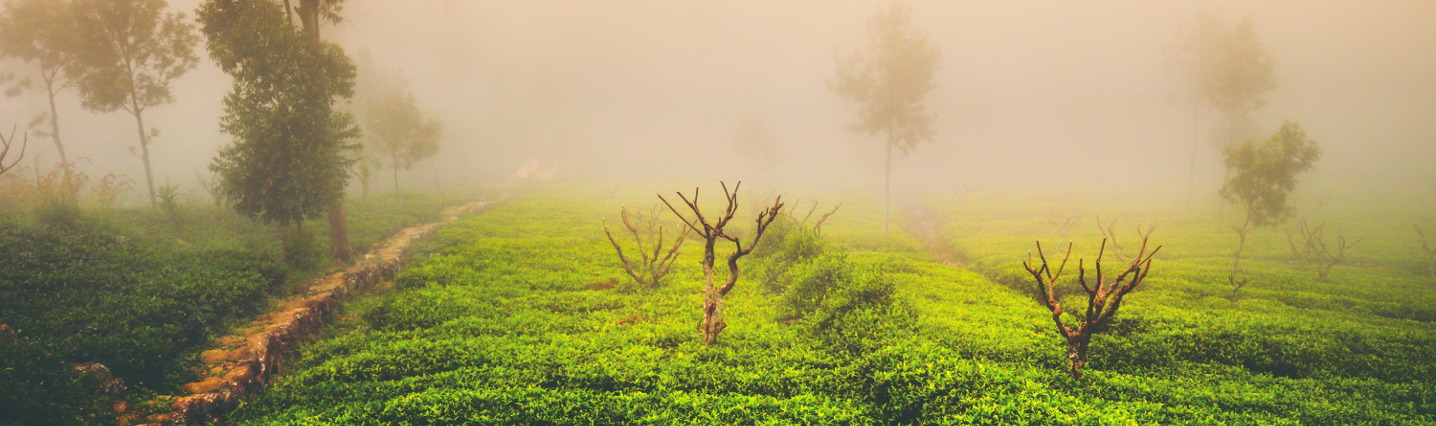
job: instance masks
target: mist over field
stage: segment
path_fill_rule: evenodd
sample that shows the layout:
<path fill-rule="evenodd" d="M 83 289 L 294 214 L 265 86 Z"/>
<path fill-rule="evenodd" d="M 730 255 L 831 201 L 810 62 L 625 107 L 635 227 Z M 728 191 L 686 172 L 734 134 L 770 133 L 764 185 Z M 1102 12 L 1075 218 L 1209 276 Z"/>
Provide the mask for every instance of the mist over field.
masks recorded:
<path fill-rule="evenodd" d="M 563 179 L 745 180 L 762 184 L 882 190 L 882 137 L 849 132 L 858 106 L 829 90 L 838 58 L 865 47 L 867 22 L 885 3 L 848 1 L 730 2 L 494 2 L 459 0 L 405 2 L 352 0 L 344 4 L 343 23 L 326 27 L 324 37 L 340 44 L 352 58 L 367 50 L 379 67 L 402 75 L 424 113 L 447 123 L 439 154 L 400 176 L 402 186 L 416 189 L 501 182 L 531 159 L 558 169 Z M 1173 192 L 1185 191 L 1195 124 L 1181 78 L 1164 62 L 1163 47 L 1205 13 L 1229 21 L 1249 16 L 1261 44 L 1273 54 L 1276 86 L 1252 115 L 1256 137 L 1265 137 L 1286 120 L 1297 120 L 1326 153 L 1307 180 L 1318 191 L 1385 191 L 1430 194 L 1436 179 L 1436 25 L 1436 5 L 1426 2 L 1104 2 L 1076 4 L 918 1 L 913 4 L 913 22 L 942 53 L 942 65 L 924 102 L 934 116 L 935 142 L 918 145 L 914 156 L 894 156 L 894 188 L 898 195 L 949 191 L 953 188 L 997 189 L 1065 186 L 1124 187 Z M 149 110 L 146 125 L 161 130 L 152 149 L 157 180 L 168 178 L 185 190 L 195 191 L 194 170 L 205 170 L 219 147 L 231 141 L 217 126 L 230 80 L 200 51 L 201 63 L 172 87 L 176 102 Z M 59 97 L 61 124 L 81 170 L 92 174 L 121 173 L 143 186 L 132 117 L 83 111 L 72 89 Z M 1221 183 L 1217 112 L 1207 108 L 1197 118 L 1196 185 L 1210 200 Z M 733 149 L 745 122 L 762 122 L 777 151 L 768 170 L 760 171 Z M 46 106 L 42 95 L 0 99 L 0 117 L 21 128 Z M 33 140 L 30 158 L 57 161 L 49 141 Z M 178 0 L 169 5 L 193 18 L 197 0 Z"/>
<path fill-rule="evenodd" d="M 1436 423 L 1436 23 L 1435 1 L 869 1 L 90 0 L 0 0 L 0 312 L 0 426 L 69 425 L 993 424 L 998 425 L 1185 424 L 1427 425 Z"/>

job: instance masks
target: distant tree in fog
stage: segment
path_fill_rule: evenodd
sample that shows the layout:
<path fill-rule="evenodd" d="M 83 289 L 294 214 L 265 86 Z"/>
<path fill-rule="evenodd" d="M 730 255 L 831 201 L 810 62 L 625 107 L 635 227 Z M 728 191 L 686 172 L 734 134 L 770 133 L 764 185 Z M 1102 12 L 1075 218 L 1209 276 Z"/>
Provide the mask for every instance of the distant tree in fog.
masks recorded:
<path fill-rule="evenodd" d="M 1289 121 L 1265 141 L 1249 140 L 1243 144 L 1230 146 L 1224 150 L 1225 164 L 1229 177 L 1221 191 L 1221 196 L 1238 207 L 1246 214 L 1243 224 L 1234 228 L 1239 238 L 1239 245 L 1235 253 L 1229 281 L 1233 288 L 1232 300 L 1236 300 L 1247 279 L 1237 277 L 1240 273 L 1239 266 L 1248 231 L 1254 227 L 1273 226 L 1284 222 L 1290 215 L 1293 209 L 1289 198 L 1296 186 L 1298 174 L 1311 170 L 1321 155 L 1320 146 L 1307 138 L 1305 133 L 1296 122 Z"/>
<path fill-rule="evenodd" d="M 360 154 L 360 177 L 364 186 L 368 187 L 367 177 L 384 164 L 374 157 L 382 157 L 392 171 L 395 194 L 399 192 L 398 171 L 411 169 L 415 162 L 434 156 L 438 152 L 439 142 L 442 137 L 444 123 L 426 117 L 417 105 L 414 96 L 408 91 L 406 83 L 397 75 L 383 71 L 373 64 L 366 53 L 361 55 L 356 95 L 366 133 L 364 142 L 365 148 Z"/>
<path fill-rule="evenodd" d="M 237 138 L 232 145 L 222 148 L 211 168 L 220 175 L 224 194 L 238 212 L 261 221 L 293 226 L 296 235 L 303 236 L 302 221 L 330 213 L 331 246 L 338 261 L 348 261 L 347 227 L 341 222 L 342 240 L 336 240 L 334 211 L 342 215 L 343 192 L 347 182 L 347 171 L 354 161 L 349 153 L 358 147 L 349 142 L 361 135 L 351 114 L 333 109 L 336 99 L 352 96 L 355 68 L 339 46 L 319 40 L 316 33 L 300 32 L 284 9 L 268 0 L 206 0 L 198 12 L 211 57 L 235 80 L 233 90 L 225 97 L 221 129 Z"/>
<path fill-rule="evenodd" d="M 1264 94 L 1276 88 L 1277 83 L 1274 74 L 1275 61 L 1270 51 L 1266 50 L 1257 39 L 1252 20 L 1246 17 L 1229 26 L 1214 15 L 1201 15 L 1193 27 L 1183 29 L 1165 48 L 1167 64 L 1180 74 L 1188 86 L 1188 101 L 1193 110 L 1193 144 L 1189 165 L 1188 205 L 1195 179 L 1195 160 L 1199 137 L 1200 111 L 1205 106 L 1210 106 L 1221 114 L 1223 135 L 1213 138 L 1219 151 L 1236 144 L 1252 126 L 1251 114 L 1265 105 Z"/>
<path fill-rule="evenodd" d="M 170 90 L 170 83 L 196 66 L 199 57 L 193 52 L 199 39 L 184 13 L 166 13 L 167 3 L 163 0 L 75 0 L 75 18 L 81 45 L 78 51 L 78 66 L 83 69 L 79 83 L 82 105 L 89 110 L 104 112 L 122 110 L 134 116 L 138 130 L 140 155 L 145 168 L 146 182 L 152 209 L 159 210 L 148 147 L 159 131 L 145 126 L 142 114 L 150 108 L 173 102 L 174 98 Z"/>
<path fill-rule="evenodd" d="M 836 80 L 830 83 L 830 88 L 840 95 L 859 103 L 860 122 L 849 126 L 853 131 L 870 136 L 881 132 L 886 136 L 885 185 L 885 232 L 889 223 L 891 194 L 891 170 L 892 152 L 896 148 L 906 155 L 911 153 L 921 141 L 934 141 L 933 115 L 926 112 L 922 100 L 934 88 L 933 77 L 941 65 L 941 55 L 937 47 L 930 44 L 927 34 L 911 27 L 911 6 L 895 1 L 871 20 L 868 31 L 870 44 L 866 50 L 857 52 L 839 61 Z"/>
<path fill-rule="evenodd" d="M 0 17 L 0 57 L 14 58 L 35 65 L 39 81 L 24 77 L 6 91 L 7 96 L 16 96 L 25 90 L 42 88 L 48 99 L 49 112 L 40 115 L 36 123 L 48 122 L 50 130 L 35 132 L 38 136 L 49 137 L 55 144 L 62 162 L 70 163 L 61 139 L 57 115 L 56 96 L 64 90 L 76 84 L 77 30 L 71 2 L 62 0 L 18 0 L 5 3 L 4 15 Z"/>
<path fill-rule="evenodd" d="M 767 175 L 779 159 L 778 147 L 770 129 L 769 122 L 760 116 L 755 115 L 744 119 L 740 124 L 733 140 L 733 148 L 737 155 L 748 160 L 755 171 L 761 176 Z"/>

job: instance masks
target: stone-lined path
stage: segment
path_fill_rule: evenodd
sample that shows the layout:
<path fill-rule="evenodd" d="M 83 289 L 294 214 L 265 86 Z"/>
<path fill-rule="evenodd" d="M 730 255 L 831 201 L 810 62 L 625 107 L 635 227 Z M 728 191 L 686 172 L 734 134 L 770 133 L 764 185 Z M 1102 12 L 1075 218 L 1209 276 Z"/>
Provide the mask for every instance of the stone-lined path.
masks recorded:
<path fill-rule="evenodd" d="M 324 325 L 343 302 L 380 282 L 392 279 L 415 241 L 434 229 L 458 219 L 461 214 L 480 212 L 490 207 L 492 202 L 476 202 L 444 210 L 440 221 L 404 229 L 365 255 L 364 259 L 342 271 L 315 280 L 305 293 L 280 302 L 273 311 L 260 315 L 247 326 L 236 330 L 235 334 L 216 339 L 220 348 L 203 352 L 201 356 L 204 367 L 209 373 L 203 381 L 182 385 L 188 395 L 169 397 L 170 412 L 149 416 L 141 421 L 150 426 L 189 425 L 215 421 L 282 371 L 285 362 L 303 337 L 310 335 Z M 120 425 L 135 423 L 139 420 L 121 416 Z"/>

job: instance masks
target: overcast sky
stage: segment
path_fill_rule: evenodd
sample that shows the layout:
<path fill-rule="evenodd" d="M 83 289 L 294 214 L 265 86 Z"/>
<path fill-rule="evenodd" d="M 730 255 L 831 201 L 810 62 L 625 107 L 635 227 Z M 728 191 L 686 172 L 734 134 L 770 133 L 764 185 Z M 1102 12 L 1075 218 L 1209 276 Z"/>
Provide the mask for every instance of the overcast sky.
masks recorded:
<path fill-rule="evenodd" d="M 855 134 L 843 127 L 856 120 L 857 106 L 828 90 L 837 57 L 865 47 L 867 22 L 886 1 L 604 1 L 348 0 L 342 23 L 324 32 L 353 56 L 366 49 L 381 66 L 402 73 L 425 112 L 448 123 L 440 155 L 403 176 L 408 186 L 501 180 L 530 158 L 560 165 L 572 178 L 756 179 L 779 183 L 835 182 L 845 187 L 878 188 L 881 184 L 883 139 Z M 937 115 L 937 141 L 895 162 L 895 184 L 979 185 L 988 186 L 1143 183 L 1184 189 L 1193 135 L 1193 111 L 1179 100 L 1182 84 L 1164 65 L 1161 46 L 1205 11 L 1229 20 L 1250 16 L 1262 44 L 1275 55 L 1278 87 L 1255 115 L 1260 131 L 1270 134 L 1285 120 L 1297 120 L 1325 151 L 1313 180 L 1320 182 L 1396 180 L 1419 187 L 1436 187 L 1436 2 L 1239 1 L 914 2 L 915 23 L 941 51 L 944 62 L 926 106 Z M 228 137 L 218 132 L 219 103 L 231 84 L 202 51 L 203 63 L 175 86 L 176 103 L 152 109 L 145 121 L 162 132 L 153 149 L 157 175 L 193 188 L 195 169 L 203 169 Z M 126 151 L 138 140 L 131 116 L 82 112 L 73 93 L 62 96 L 61 122 L 68 149 L 88 171 L 124 173 L 139 182 L 144 174 L 140 160 Z M 733 153 L 741 122 L 754 116 L 766 122 L 782 152 L 776 171 L 760 174 Z M 45 105 L 40 97 L 4 98 L 0 117 L 22 126 Z M 1214 190 L 1220 179 L 1218 153 L 1203 141 L 1198 157 L 1199 185 Z M 175 0 L 170 7 L 192 14 L 200 0 Z"/>

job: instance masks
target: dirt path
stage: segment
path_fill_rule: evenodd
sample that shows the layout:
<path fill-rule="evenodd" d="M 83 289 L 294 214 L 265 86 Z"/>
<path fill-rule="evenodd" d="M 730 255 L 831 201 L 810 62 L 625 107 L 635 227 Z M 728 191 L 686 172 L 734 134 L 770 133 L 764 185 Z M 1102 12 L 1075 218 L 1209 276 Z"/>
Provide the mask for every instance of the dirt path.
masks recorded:
<path fill-rule="evenodd" d="M 918 205 L 911 205 L 908 210 L 913 222 L 911 231 L 922 241 L 926 250 L 933 255 L 942 263 L 949 266 L 962 267 L 966 266 L 948 244 L 943 241 L 940 231 L 941 224 L 932 212 L 925 207 Z"/>
<path fill-rule="evenodd" d="M 218 349 L 202 352 L 201 358 L 208 375 L 204 380 L 183 385 L 188 394 L 174 397 L 161 397 L 161 402 L 169 402 L 169 412 L 147 416 L 145 425 L 185 425 L 213 422 L 282 371 L 286 360 L 303 337 L 311 334 L 325 324 L 344 301 L 384 280 L 392 279 L 415 241 L 434 229 L 454 221 L 462 214 L 480 212 L 488 208 L 492 202 L 476 202 L 444 210 L 440 221 L 404 229 L 365 255 L 364 259 L 346 269 L 315 280 L 306 292 L 281 301 L 274 310 L 256 317 L 248 326 L 236 330 L 235 334 L 217 339 Z M 117 406 L 115 410 L 121 412 L 120 425 L 138 423 L 137 414 L 124 415 L 125 407 Z"/>

